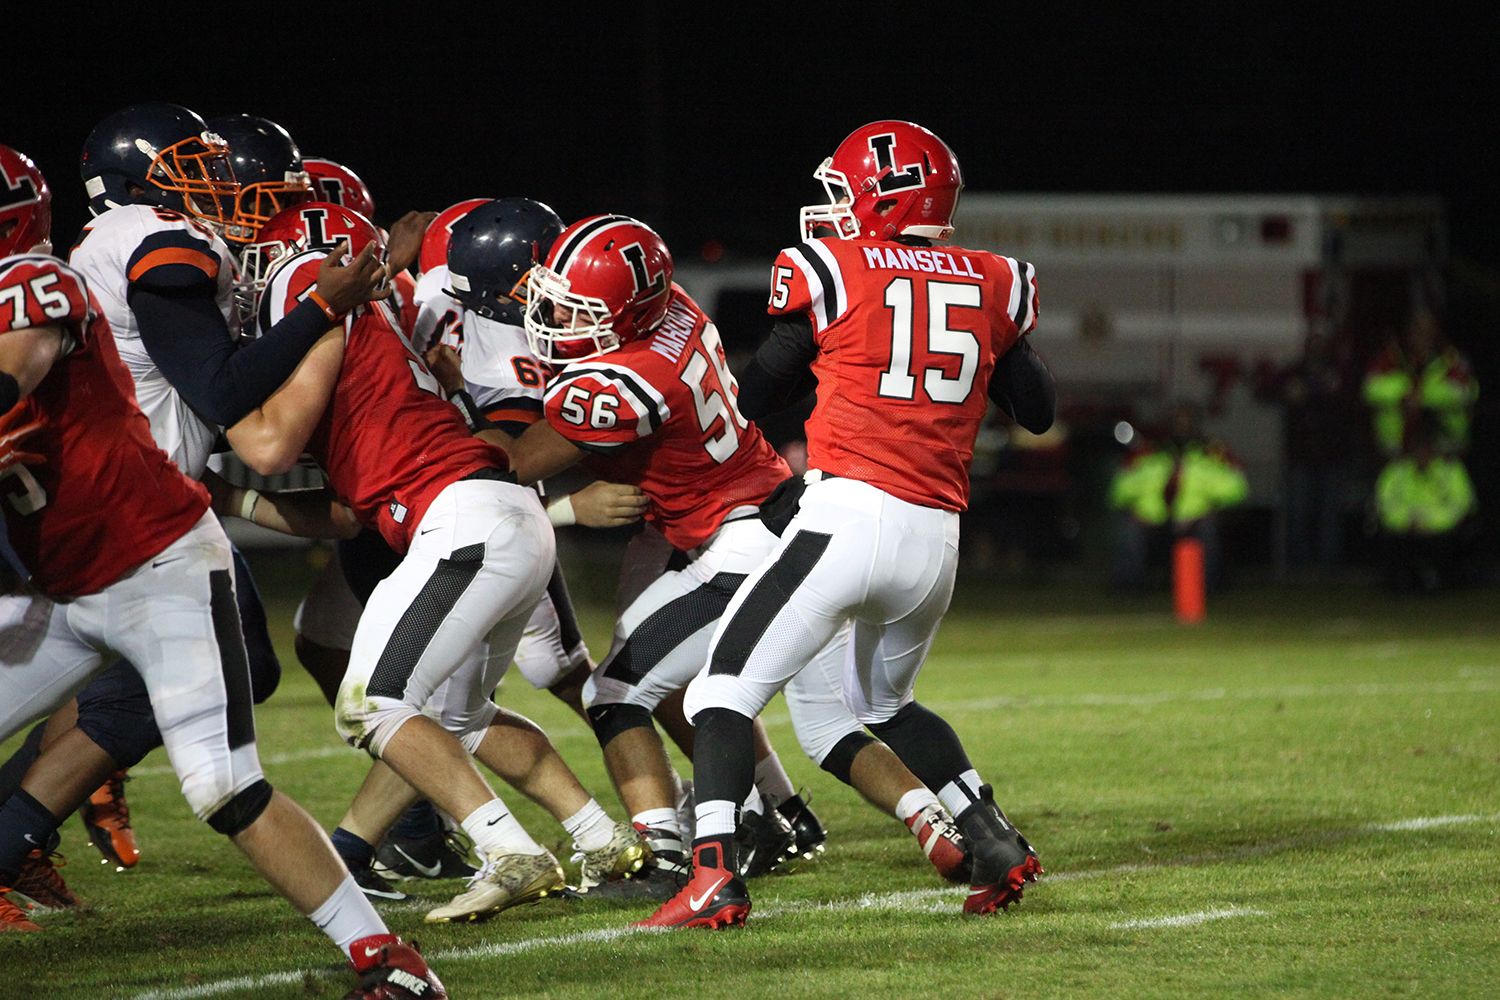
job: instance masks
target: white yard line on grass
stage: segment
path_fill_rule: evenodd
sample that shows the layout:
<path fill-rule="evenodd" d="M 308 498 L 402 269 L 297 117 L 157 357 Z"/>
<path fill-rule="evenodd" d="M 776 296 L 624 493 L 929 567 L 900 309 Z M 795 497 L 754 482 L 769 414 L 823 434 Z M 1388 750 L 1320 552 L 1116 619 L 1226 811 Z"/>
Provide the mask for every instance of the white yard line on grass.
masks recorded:
<path fill-rule="evenodd" d="M 863 895 L 850 899 L 822 901 L 800 900 L 767 904 L 752 911 L 751 919 L 758 921 L 794 914 L 870 910 L 906 910 L 916 912 L 957 911 L 960 898 L 967 890 L 962 886 Z M 614 941 L 643 932 L 624 926 L 477 945 L 434 952 L 427 956 L 437 962 L 511 955 L 547 947 L 566 947 Z M 230 979 L 184 987 L 148 991 L 135 996 L 134 1000 L 196 1000 L 233 991 L 299 982 L 308 977 L 323 978 L 348 974 L 346 969 L 326 967 Z M 1219 861 L 1267 850 L 1262 847 L 1224 854 L 1181 858 L 1156 864 L 1127 864 L 1104 869 L 1044 874 L 1042 882 L 1062 882 L 1149 871 L 1186 864 Z M 1127 930 L 1189 926 L 1212 920 L 1269 914 L 1246 906 L 1184 914 L 1110 923 L 1108 929 Z M 1500 821 L 1500 814 L 1414 818 L 1344 831 L 1343 836 L 1362 832 L 1406 832 L 1445 826 Z M 1272 846 L 1286 847 L 1287 841 Z"/>
<path fill-rule="evenodd" d="M 1261 916 L 1268 915 L 1267 911 L 1243 907 L 1203 911 L 1195 913 L 1142 919 L 1110 923 L 1108 927 L 1112 929 L 1126 930 L 1190 926 L 1199 924 L 1209 921 L 1244 916 Z"/>
<path fill-rule="evenodd" d="M 277 765 L 301 760 L 323 758 L 344 755 L 357 755 L 361 757 L 368 757 L 364 752 L 350 747 L 342 746 L 327 746 L 260 757 L 261 765 Z M 173 775 L 173 768 L 168 765 L 132 768 L 128 773 L 133 777 Z"/>

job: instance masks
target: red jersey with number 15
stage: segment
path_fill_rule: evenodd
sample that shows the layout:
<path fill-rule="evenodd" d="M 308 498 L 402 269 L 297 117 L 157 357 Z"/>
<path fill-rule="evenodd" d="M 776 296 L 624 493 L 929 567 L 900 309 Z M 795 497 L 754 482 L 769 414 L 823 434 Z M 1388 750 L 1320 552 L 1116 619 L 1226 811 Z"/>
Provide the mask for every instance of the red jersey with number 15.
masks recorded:
<path fill-rule="evenodd" d="M 718 332 L 700 308 L 676 285 L 664 322 L 653 333 L 599 357 L 566 365 L 549 386 L 544 401 L 546 418 L 556 431 L 589 454 L 582 464 L 602 480 L 637 485 L 651 500 L 646 517 L 676 549 L 691 550 L 706 541 L 733 508 L 761 503 L 791 471 L 754 425 L 738 413 L 738 387 L 729 371 Z"/>
<path fill-rule="evenodd" d="M 958 511 L 968 507 L 968 471 L 977 432 L 988 406 L 987 387 L 996 361 L 1034 326 L 1038 307 L 1032 265 L 1007 257 L 955 247 L 911 247 L 890 241 L 812 239 L 781 252 L 773 267 L 770 314 L 807 313 L 819 351 L 811 366 L 818 379 L 816 408 L 806 424 L 810 466 L 826 473 L 861 480 L 912 503 Z"/>
<path fill-rule="evenodd" d="M 345 356 L 332 398 L 308 444 L 308 450 L 322 466 L 332 488 L 365 526 L 379 531 L 396 552 L 405 554 L 416 526 L 435 496 L 448 485 L 481 468 L 509 469 L 506 452 L 473 436 L 456 408 L 441 397 L 441 386 L 399 332 L 395 318 L 381 302 L 374 302 L 345 317 L 347 333 Z M 289 312 L 315 284 L 323 251 L 307 251 L 289 259 L 273 273 L 266 287 L 259 320 L 263 330 Z"/>
<path fill-rule="evenodd" d="M 207 492 L 200 484 L 187 478 L 155 443 L 147 419 L 136 405 L 132 380 L 119 355 L 107 321 L 80 274 L 52 257 L 24 254 L 0 260 L 0 338 L 14 331 L 56 324 L 69 333 L 76 347 L 56 362 L 34 390 L 6 418 L 10 431 L 38 421 L 43 426 L 17 443 L 17 450 L 40 455 L 43 461 L 36 466 L 14 465 L 0 481 L 0 497 L 10 544 L 40 590 L 55 598 L 94 594 L 160 552 L 194 526 L 209 506 Z"/>

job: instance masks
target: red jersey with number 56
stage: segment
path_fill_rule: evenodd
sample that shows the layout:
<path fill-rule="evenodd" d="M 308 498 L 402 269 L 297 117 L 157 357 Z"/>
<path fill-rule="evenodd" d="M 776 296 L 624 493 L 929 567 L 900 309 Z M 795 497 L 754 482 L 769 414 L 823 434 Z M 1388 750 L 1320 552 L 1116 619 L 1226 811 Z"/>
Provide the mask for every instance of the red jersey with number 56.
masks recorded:
<path fill-rule="evenodd" d="M 405 554 L 416 526 L 432 501 L 444 487 L 481 468 L 509 469 L 506 452 L 473 436 L 456 408 L 441 397 L 441 386 L 399 332 L 396 320 L 384 303 L 373 302 L 344 318 L 347 332 L 345 356 L 332 398 L 308 444 L 308 451 L 320 462 L 334 492 L 351 507 L 360 523 L 379 531 L 396 552 Z M 274 271 L 265 289 L 259 320 L 263 330 L 289 312 L 316 283 L 323 251 L 304 251 Z"/>
<path fill-rule="evenodd" d="M 861 480 L 912 503 L 958 511 L 968 507 L 968 471 L 977 432 L 988 406 L 987 387 L 995 362 L 1036 324 L 1037 300 L 1033 267 L 1012 258 L 955 247 L 910 247 L 892 241 L 813 239 L 781 252 L 773 267 L 770 314 L 807 313 L 819 351 L 811 366 L 818 379 L 816 408 L 806 424 L 810 468 Z"/>
<path fill-rule="evenodd" d="M 24 329 L 60 324 L 73 340 L 73 350 L 58 359 L 36 388 L 5 417 L 6 434 L 38 421 L 42 427 L 17 442 L 14 450 L 40 455 L 41 464 L 12 466 L 0 481 L 0 497 L 10 544 L 38 588 L 52 597 L 77 597 L 97 592 L 162 551 L 196 524 L 208 507 L 207 490 L 184 475 L 154 441 L 148 421 L 136 405 L 132 379 L 120 358 L 107 321 L 81 275 L 56 259 L 36 254 L 0 259 L 0 339 Z"/>
<path fill-rule="evenodd" d="M 791 471 L 754 425 L 738 413 L 738 387 L 729 371 L 717 329 L 699 307 L 676 285 L 663 324 L 649 336 L 624 344 L 616 351 L 565 366 L 550 384 L 544 400 L 546 419 L 559 433 L 589 454 L 582 464 L 602 480 L 638 485 L 651 501 L 645 518 L 677 549 L 689 550 L 703 544 L 734 507 L 760 504 Z"/>

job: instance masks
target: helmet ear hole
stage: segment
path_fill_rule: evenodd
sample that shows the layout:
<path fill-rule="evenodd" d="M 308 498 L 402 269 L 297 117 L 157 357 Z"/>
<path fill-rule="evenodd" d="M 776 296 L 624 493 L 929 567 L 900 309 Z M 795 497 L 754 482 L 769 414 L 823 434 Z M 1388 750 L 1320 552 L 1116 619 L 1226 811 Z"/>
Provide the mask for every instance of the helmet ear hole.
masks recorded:
<path fill-rule="evenodd" d="M 898 203 L 897 199 L 891 198 L 887 199 L 882 199 L 877 202 L 875 206 L 875 212 L 881 216 L 886 216 L 895 208 Z"/>

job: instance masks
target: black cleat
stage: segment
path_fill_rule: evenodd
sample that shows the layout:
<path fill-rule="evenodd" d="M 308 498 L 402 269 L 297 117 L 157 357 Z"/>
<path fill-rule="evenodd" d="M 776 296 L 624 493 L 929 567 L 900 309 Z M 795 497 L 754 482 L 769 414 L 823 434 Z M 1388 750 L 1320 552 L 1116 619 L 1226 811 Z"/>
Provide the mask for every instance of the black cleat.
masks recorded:
<path fill-rule="evenodd" d="M 973 854 L 973 870 L 971 878 L 971 892 L 964 904 L 964 912 L 970 914 L 987 914 L 1021 901 L 1026 882 L 1034 882 L 1043 871 L 1036 852 L 993 801 L 992 787 L 987 784 L 980 787 L 981 800 L 962 811 L 956 821 Z"/>
<path fill-rule="evenodd" d="M 409 838 L 389 834 L 376 850 L 374 861 L 375 872 L 384 878 L 397 880 L 465 878 L 472 877 L 478 870 L 470 861 L 467 844 L 453 831 L 441 831 L 424 838 Z"/>
<path fill-rule="evenodd" d="M 394 887 L 367 863 L 361 866 L 350 866 L 350 872 L 362 892 L 374 903 L 403 901 L 409 898 L 408 894 Z"/>
<path fill-rule="evenodd" d="M 795 855 L 797 836 L 791 825 L 774 809 L 767 807 L 761 813 L 745 811 L 733 838 L 738 858 L 737 874 L 742 878 L 752 878 L 767 874 Z"/>
<path fill-rule="evenodd" d="M 799 793 L 777 805 L 776 810 L 791 827 L 796 836 L 792 854 L 807 859 L 824 851 L 827 839 L 827 832 L 820 820 L 810 809 L 810 795 Z"/>

